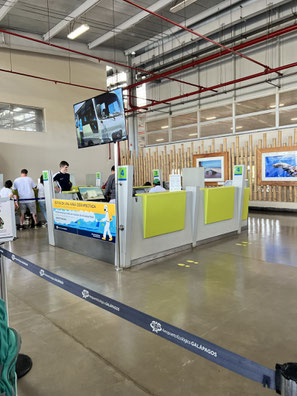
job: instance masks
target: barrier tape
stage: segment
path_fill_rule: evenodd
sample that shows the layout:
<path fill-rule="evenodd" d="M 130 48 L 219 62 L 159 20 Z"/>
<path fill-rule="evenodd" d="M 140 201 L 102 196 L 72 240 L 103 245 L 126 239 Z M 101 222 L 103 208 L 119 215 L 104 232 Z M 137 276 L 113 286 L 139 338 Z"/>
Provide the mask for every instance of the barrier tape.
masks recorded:
<path fill-rule="evenodd" d="M 40 197 L 42 198 L 33 198 L 19 199 L 15 199 L 15 201 L 20 201 L 18 202 L 25 201 L 32 201 L 32 202 L 34 201 L 45 200 L 45 197 Z"/>
<path fill-rule="evenodd" d="M 275 391 L 275 371 L 227 350 L 208 341 L 163 321 L 159 319 L 144 313 L 117 301 L 71 281 L 47 270 L 3 248 L 0 248 L 0 253 L 4 256 L 43 279 L 81 298 L 134 324 L 150 332 L 176 344 L 200 356 L 240 375 L 249 379 L 260 383 Z"/>

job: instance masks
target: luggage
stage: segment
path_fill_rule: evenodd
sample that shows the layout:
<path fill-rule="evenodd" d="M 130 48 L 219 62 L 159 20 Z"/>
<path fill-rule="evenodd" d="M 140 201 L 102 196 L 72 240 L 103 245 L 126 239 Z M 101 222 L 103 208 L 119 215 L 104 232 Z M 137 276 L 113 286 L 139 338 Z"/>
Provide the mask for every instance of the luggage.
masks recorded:
<path fill-rule="evenodd" d="M 21 339 L 18 333 L 13 329 L 8 327 L 6 306 L 4 301 L 0 298 L 0 371 L 1 375 L 0 380 L 0 396 L 17 396 L 17 378 L 15 370 L 16 366 L 16 363 L 20 348 L 21 344 Z"/>

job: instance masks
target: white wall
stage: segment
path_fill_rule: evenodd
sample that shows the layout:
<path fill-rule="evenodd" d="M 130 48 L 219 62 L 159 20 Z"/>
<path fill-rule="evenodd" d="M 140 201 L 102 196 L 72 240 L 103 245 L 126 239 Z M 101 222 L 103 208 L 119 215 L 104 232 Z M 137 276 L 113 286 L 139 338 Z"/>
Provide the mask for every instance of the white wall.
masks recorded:
<path fill-rule="evenodd" d="M 93 90 L 57 84 L 36 79 L 0 72 L 0 102 L 44 108 L 45 124 L 45 132 L 34 132 L 7 130 L 0 130 L 0 173 L 4 173 L 4 179 L 13 179 L 18 176 L 22 168 L 28 168 L 30 176 L 36 180 L 44 169 L 58 170 L 59 161 L 64 160 L 70 162 L 70 172 L 75 174 L 77 184 L 85 184 L 85 174 L 94 173 L 100 170 L 103 174 L 103 180 L 108 177 L 113 161 L 108 159 L 108 145 L 87 148 L 78 150 L 77 145 L 76 134 L 73 111 L 73 104 L 101 93 Z M 106 76 L 105 65 L 88 61 L 72 59 L 26 52 L 16 51 L 9 52 L 5 49 L 0 49 L 0 69 L 10 69 L 11 65 L 14 71 L 33 74 L 40 76 L 94 87 L 106 90 Z"/>

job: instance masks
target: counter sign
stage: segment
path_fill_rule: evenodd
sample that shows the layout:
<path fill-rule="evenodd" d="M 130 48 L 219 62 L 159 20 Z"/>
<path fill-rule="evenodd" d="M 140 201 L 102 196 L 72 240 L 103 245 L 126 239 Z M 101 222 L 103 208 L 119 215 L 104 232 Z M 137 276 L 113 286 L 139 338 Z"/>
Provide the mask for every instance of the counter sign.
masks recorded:
<path fill-rule="evenodd" d="M 127 179 L 127 169 L 124 167 L 119 167 L 118 170 L 118 180 L 121 181 L 126 181 Z"/>
<path fill-rule="evenodd" d="M 242 166 L 236 166 L 234 170 L 234 175 L 242 176 L 241 175 L 243 174 L 242 170 Z"/>
<path fill-rule="evenodd" d="M 43 179 L 44 181 L 48 181 L 48 173 L 49 172 L 45 171 L 43 173 Z"/>

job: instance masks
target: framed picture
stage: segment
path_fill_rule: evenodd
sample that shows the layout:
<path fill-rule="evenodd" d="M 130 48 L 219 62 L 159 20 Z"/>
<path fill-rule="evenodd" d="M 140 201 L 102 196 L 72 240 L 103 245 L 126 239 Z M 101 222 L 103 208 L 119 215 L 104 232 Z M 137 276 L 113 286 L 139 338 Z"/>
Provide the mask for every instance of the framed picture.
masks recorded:
<path fill-rule="evenodd" d="M 202 154 L 197 154 L 193 155 L 193 167 L 203 167 L 204 169 L 205 182 L 209 185 L 217 185 L 218 182 L 223 182 L 228 179 L 229 157 L 228 152 L 220 152 L 216 153 Z"/>
<path fill-rule="evenodd" d="M 258 185 L 293 185 L 297 186 L 297 146 L 290 147 L 283 147 L 275 148 L 257 149 L 257 179 Z"/>

